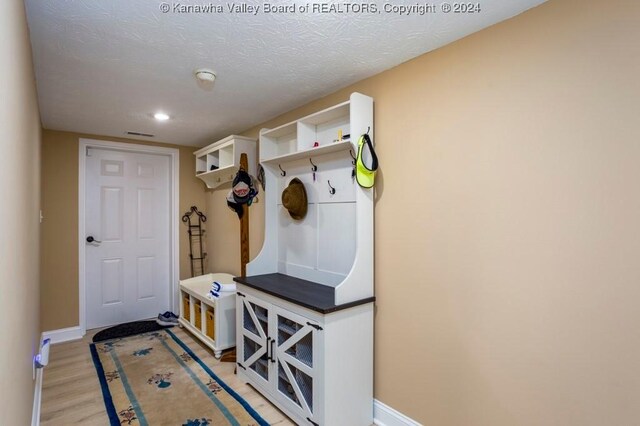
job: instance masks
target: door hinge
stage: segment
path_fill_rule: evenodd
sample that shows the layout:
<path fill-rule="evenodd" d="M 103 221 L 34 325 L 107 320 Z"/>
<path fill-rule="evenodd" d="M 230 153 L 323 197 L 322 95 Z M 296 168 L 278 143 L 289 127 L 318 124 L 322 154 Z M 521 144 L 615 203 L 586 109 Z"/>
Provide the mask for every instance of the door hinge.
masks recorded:
<path fill-rule="evenodd" d="M 314 328 L 316 328 L 316 330 L 323 330 L 323 328 L 316 324 L 315 324 L 308 322 L 306 324 Z"/>
<path fill-rule="evenodd" d="M 88 145 L 86 148 L 86 156 L 88 157 L 92 156 L 90 154 L 90 148 Z"/>

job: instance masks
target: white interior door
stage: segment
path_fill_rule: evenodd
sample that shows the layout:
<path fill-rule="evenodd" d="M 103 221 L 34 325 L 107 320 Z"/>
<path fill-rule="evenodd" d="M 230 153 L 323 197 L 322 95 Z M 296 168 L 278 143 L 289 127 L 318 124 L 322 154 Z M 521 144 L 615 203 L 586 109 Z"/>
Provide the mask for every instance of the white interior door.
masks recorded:
<path fill-rule="evenodd" d="M 170 190 L 170 160 L 168 156 L 89 148 L 87 152 L 85 171 L 85 245 L 86 328 L 89 329 L 154 317 L 170 308 L 171 239 L 170 220 L 171 205 Z"/>

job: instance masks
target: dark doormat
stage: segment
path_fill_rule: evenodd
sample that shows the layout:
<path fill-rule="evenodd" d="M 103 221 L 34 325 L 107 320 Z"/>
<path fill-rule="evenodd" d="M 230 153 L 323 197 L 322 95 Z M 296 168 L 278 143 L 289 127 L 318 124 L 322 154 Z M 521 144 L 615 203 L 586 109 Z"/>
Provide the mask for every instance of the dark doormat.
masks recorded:
<path fill-rule="evenodd" d="M 158 324 L 155 320 L 146 320 L 144 321 L 137 321 L 121 324 L 104 329 L 94 335 L 93 343 L 117 338 L 127 337 L 133 335 L 149 332 L 156 331 L 167 328 Z"/>

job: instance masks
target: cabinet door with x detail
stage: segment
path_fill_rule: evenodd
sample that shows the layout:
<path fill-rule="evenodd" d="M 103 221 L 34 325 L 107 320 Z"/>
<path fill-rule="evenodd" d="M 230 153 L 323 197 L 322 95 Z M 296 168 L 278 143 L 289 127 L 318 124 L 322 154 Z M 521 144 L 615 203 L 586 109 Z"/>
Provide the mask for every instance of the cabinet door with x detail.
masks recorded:
<path fill-rule="evenodd" d="M 237 303 L 237 311 L 239 328 L 238 355 L 237 363 L 240 368 L 244 369 L 247 375 L 258 384 L 268 388 L 271 380 L 270 355 L 270 351 L 273 345 L 269 336 L 270 309 L 268 304 L 250 296 L 238 292 Z"/>
<path fill-rule="evenodd" d="M 322 327 L 306 318 L 278 307 L 274 307 L 273 323 L 275 328 L 271 336 L 275 341 L 275 363 L 274 367 L 277 371 L 275 375 L 277 394 L 281 402 L 286 405 L 293 411 L 298 412 L 301 417 L 314 422 L 318 422 L 317 416 L 319 399 L 318 398 L 319 393 L 316 387 L 319 381 L 317 377 L 321 354 L 318 350 L 321 346 L 318 340 L 322 337 Z"/>

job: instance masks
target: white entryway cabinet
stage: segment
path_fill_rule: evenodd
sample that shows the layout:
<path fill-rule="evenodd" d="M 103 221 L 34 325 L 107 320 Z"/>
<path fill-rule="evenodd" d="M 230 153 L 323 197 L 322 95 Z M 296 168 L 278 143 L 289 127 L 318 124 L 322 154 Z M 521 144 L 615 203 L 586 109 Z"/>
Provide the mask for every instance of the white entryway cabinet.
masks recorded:
<path fill-rule="evenodd" d="M 373 350 L 373 303 L 368 303 L 327 314 L 322 314 L 240 284 L 236 300 L 236 307 L 238 338 L 237 353 L 239 377 L 243 377 L 297 423 L 303 425 L 367 425 L 372 423 Z"/>
<path fill-rule="evenodd" d="M 373 423 L 373 304 L 375 300 L 373 281 L 373 207 L 374 191 L 357 185 L 353 173 L 359 136 L 367 132 L 373 140 L 373 98 L 354 92 L 347 101 L 273 129 L 263 129 L 260 134 L 260 159 L 265 171 L 265 236 L 261 253 L 247 265 L 247 277 L 237 277 L 236 318 L 238 376 L 252 385 L 298 424 L 330 426 L 368 426 Z M 281 203 L 281 194 L 294 177 L 304 184 L 308 205 L 306 217 L 294 221 Z"/>

